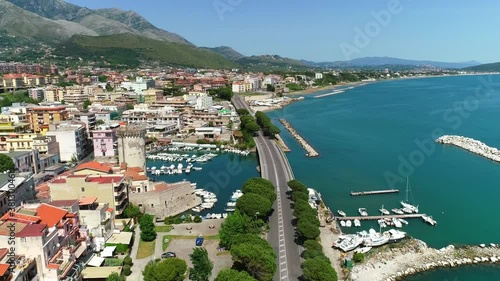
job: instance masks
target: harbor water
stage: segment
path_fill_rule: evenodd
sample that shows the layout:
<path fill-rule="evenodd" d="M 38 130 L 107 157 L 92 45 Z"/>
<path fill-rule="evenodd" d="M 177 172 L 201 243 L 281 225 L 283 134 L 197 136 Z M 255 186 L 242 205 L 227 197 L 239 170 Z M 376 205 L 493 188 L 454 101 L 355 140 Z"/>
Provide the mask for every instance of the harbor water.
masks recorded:
<path fill-rule="evenodd" d="M 432 216 L 439 224 L 435 227 L 426 224 L 420 219 L 408 219 L 409 224 L 402 229 L 411 235 L 426 242 L 429 246 L 438 248 L 450 245 L 492 243 L 500 244 L 500 232 L 498 200 L 500 196 L 500 164 L 473 154 L 459 148 L 435 143 L 436 138 L 445 134 L 467 136 L 483 142 L 490 146 L 500 148 L 500 124 L 498 117 L 500 110 L 500 75 L 485 75 L 481 76 L 456 76 L 400 80 L 373 83 L 349 89 L 342 93 L 315 99 L 314 95 L 306 96 L 304 101 L 292 104 L 281 110 L 268 112 L 273 121 L 282 131 L 282 137 L 292 151 L 287 154 L 297 179 L 321 192 L 325 203 L 335 212 L 338 208 L 351 216 L 358 215 L 358 208 L 365 207 L 370 215 L 378 215 L 382 205 L 389 210 L 400 207 L 400 201 L 406 199 L 406 177 L 410 183 L 409 202 L 419 206 L 420 212 Z M 439 270 L 415 276 L 408 280 L 492 280 L 492 274 L 500 275 L 499 268 L 478 266 L 449 270 Z M 309 144 L 317 150 L 320 156 L 316 158 L 307 158 L 303 149 L 280 124 L 278 118 L 285 118 Z M 363 196 L 351 196 L 349 192 L 398 188 L 401 192 L 392 194 Z M 361 228 L 349 230 L 353 231 L 375 227 L 375 223 L 362 222 Z M 330 90 L 317 92 L 316 95 L 328 93 Z"/>

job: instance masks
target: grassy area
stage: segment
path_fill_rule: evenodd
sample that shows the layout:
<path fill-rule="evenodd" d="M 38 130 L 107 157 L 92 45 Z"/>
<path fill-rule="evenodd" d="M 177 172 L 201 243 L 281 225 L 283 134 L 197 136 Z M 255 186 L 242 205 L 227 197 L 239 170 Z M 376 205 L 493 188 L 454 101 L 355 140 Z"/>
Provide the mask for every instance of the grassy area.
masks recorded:
<path fill-rule="evenodd" d="M 140 240 L 139 244 L 136 258 L 138 259 L 142 259 L 150 256 L 154 254 L 155 250 L 155 241 L 147 242 Z"/>
<path fill-rule="evenodd" d="M 155 231 L 158 232 L 168 232 L 172 230 L 174 228 L 170 225 L 156 225 L 155 227 Z"/>
<path fill-rule="evenodd" d="M 162 248 L 164 252 L 167 248 L 169 244 L 172 239 L 195 239 L 199 236 L 193 235 L 195 236 L 185 235 L 164 235 L 162 238 Z M 219 234 L 215 234 L 217 235 L 207 236 L 203 236 L 204 239 L 209 240 L 218 240 L 220 239 Z"/>

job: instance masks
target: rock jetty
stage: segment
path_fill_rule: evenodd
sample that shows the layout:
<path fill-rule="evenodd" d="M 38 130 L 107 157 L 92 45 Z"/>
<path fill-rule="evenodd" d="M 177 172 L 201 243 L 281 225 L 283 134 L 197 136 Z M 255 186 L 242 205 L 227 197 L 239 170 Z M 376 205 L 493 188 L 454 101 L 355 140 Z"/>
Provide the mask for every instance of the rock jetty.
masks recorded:
<path fill-rule="evenodd" d="M 500 162 L 500 150 L 496 148 L 490 147 L 484 143 L 474 139 L 461 136 L 451 135 L 444 135 L 435 140 L 438 143 L 452 145 L 459 147 L 466 150 L 470 152 L 484 157 L 493 161 Z"/>
<path fill-rule="evenodd" d="M 399 248 L 388 248 L 370 257 L 363 263 L 359 265 L 355 265 L 351 273 L 351 279 L 359 281 L 396 281 L 403 280 L 407 276 L 437 268 L 452 267 L 456 267 L 466 265 L 484 263 L 496 263 L 500 262 L 500 247 L 495 244 L 476 246 L 455 247 L 451 245 L 441 249 L 436 249 L 428 247 L 424 242 L 416 239 L 411 239 Z"/>
<path fill-rule="evenodd" d="M 306 151 L 306 156 L 311 157 L 315 157 L 319 156 L 319 153 L 315 151 L 315 150 L 312 146 L 308 144 L 306 140 L 302 138 L 292 126 L 285 119 L 281 118 L 280 121 L 284 126 L 290 133 L 301 145 Z"/>

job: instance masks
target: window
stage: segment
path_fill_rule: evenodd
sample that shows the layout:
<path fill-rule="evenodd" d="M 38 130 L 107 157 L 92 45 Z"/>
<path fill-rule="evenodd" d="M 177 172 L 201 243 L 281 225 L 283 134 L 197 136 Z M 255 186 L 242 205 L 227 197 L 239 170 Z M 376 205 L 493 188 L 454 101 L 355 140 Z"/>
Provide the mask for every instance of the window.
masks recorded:
<path fill-rule="evenodd" d="M 81 187 L 81 192 L 85 192 L 85 187 Z"/>
<path fill-rule="evenodd" d="M 154 207 L 154 204 L 151 204 L 151 207 Z"/>

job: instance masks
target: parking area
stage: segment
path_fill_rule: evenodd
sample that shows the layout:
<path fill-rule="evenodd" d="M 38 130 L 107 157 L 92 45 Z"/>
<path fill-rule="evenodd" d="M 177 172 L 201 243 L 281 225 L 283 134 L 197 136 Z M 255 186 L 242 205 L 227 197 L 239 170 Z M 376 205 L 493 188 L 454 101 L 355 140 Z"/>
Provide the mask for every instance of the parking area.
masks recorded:
<path fill-rule="evenodd" d="M 218 252 L 218 248 L 219 240 L 211 239 L 205 239 L 203 243 L 203 247 L 206 248 L 209 255 L 210 260 L 214 262 L 214 266 L 210 280 L 214 280 L 218 273 L 221 269 L 228 268 L 232 266 L 232 260 L 231 255 L 227 252 Z M 170 241 L 166 250 L 170 252 L 175 252 L 178 258 L 185 260 L 189 268 L 193 266 L 188 256 L 193 252 L 193 248 L 195 247 L 195 238 L 187 239 L 179 239 L 175 238 Z"/>

